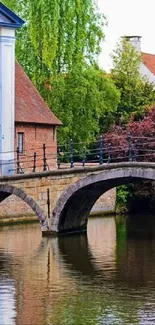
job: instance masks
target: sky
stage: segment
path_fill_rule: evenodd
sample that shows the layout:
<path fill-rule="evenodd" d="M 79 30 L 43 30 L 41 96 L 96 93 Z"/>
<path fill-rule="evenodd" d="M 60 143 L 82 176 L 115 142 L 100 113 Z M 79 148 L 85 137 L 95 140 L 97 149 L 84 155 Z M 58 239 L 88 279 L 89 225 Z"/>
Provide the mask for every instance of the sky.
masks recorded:
<path fill-rule="evenodd" d="M 121 36 L 128 35 L 135 35 L 142 36 L 141 41 L 141 46 L 142 52 L 152 53 L 155 54 L 155 0 L 97 0 L 98 5 L 100 12 L 104 13 L 106 17 L 108 22 L 108 26 L 104 28 L 105 36 L 105 40 L 102 45 L 102 52 L 99 59 L 99 63 L 101 67 L 107 71 L 109 71 L 112 66 L 112 61 L 110 55 L 115 47 L 117 42 Z"/>

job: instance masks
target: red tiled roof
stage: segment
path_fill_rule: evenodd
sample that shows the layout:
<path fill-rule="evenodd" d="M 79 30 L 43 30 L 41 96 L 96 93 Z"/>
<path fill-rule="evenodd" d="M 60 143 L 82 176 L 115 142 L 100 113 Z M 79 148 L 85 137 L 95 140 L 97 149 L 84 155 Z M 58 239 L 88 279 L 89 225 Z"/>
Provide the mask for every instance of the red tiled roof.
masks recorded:
<path fill-rule="evenodd" d="M 18 62 L 16 62 L 15 69 L 15 122 L 34 123 L 41 124 L 56 125 L 60 125 L 62 124 L 56 116 L 52 113 L 50 109 L 44 101 L 43 99 L 26 74 L 21 66 Z"/>
<path fill-rule="evenodd" d="M 152 73 L 153 74 L 155 75 L 155 55 L 153 54 L 143 53 L 142 51 L 141 55 L 142 53 L 142 60 L 143 64 L 147 65 L 146 66 Z"/>

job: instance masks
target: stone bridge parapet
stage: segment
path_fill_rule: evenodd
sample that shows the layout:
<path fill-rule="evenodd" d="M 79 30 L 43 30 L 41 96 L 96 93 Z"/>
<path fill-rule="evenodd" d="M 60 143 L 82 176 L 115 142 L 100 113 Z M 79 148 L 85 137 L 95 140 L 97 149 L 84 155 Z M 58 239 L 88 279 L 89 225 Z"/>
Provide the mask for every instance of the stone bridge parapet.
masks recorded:
<path fill-rule="evenodd" d="M 0 201 L 4 200 L 9 195 L 14 194 L 28 204 L 39 218 L 41 226 L 43 234 L 54 234 L 67 232 L 86 231 L 88 216 L 92 207 L 101 195 L 110 189 L 117 186 L 129 183 L 135 182 L 140 179 L 144 179 L 155 180 L 155 163 L 133 162 L 126 162 L 124 163 L 107 164 L 100 166 L 79 168 L 75 168 L 64 170 L 47 171 L 38 173 L 25 174 L 9 176 L 0 176 Z M 49 203 L 48 200 L 48 191 L 49 193 Z"/>

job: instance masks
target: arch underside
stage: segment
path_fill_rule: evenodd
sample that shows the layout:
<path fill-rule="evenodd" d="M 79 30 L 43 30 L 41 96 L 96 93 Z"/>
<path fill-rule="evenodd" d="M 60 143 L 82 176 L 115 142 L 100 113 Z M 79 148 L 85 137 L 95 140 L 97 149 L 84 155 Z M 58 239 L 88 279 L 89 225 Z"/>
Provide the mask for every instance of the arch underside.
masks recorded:
<path fill-rule="evenodd" d="M 155 171 L 149 173 L 147 168 L 146 171 L 142 170 L 131 170 L 127 170 L 122 173 L 122 171 L 110 171 L 106 173 L 101 172 L 100 174 L 92 175 L 86 177 L 80 180 L 75 184 L 71 185 L 60 198 L 57 203 L 56 207 L 54 211 L 55 225 L 54 231 L 61 232 L 74 232 L 84 230 L 87 228 L 88 217 L 93 206 L 98 199 L 102 195 L 107 191 L 117 186 L 126 184 L 130 183 L 134 183 L 142 179 L 155 180 Z"/>
<path fill-rule="evenodd" d="M 88 217 L 92 208 L 101 195 L 102 195 L 107 191 L 114 187 L 125 184 L 131 183 L 131 177 L 130 179 L 123 179 L 122 182 L 118 181 L 119 180 L 111 181 L 104 181 L 89 185 L 79 190 L 71 196 L 67 202 L 66 203 L 61 213 L 59 222 L 58 229 L 60 232 L 64 232 L 72 229 L 79 230 L 85 230 L 87 226 Z M 132 182 L 135 182 L 139 180 L 139 178 L 133 178 Z"/>
<path fill-rule="evenodd" d="M 38 205 L 33 199 L 33 198 L 26 194 L 22 189 L 6 184 L 3 185 L 0 185 L 0 202 L 1 202 L 11 195 L 13 194 L 14 195 L 18 197 L 30 206 L 30 208 L 34 211 L 38 218 L 42 226 L 45 222 L 45 217 L 42 211 Z"/>

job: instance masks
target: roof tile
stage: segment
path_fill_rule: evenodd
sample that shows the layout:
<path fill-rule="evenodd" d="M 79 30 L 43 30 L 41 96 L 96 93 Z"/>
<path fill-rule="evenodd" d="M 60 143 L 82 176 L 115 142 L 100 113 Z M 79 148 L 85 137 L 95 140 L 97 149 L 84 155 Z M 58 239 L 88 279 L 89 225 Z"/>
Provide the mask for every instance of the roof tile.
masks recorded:
<path fill-rule="evenodd" d="M 53 125 L 60 125 L 62 124 L 58 118 L 52 113 L 50 109 L 45 102 L 33 84 L 25 73 L 23 69 L 20 64 L 16 61 L 15 70 L 15 121 L 18 122 Z"/>
<path fill-rule="evenodd" d="M 142 51 L 141 55 L 142 53 L 142 60 L 143 64 L 147 65 L 146 66 L 152 73 L 153 74 L 155 75 L 155 56 L 154 54 L 144 53 Z"/>

